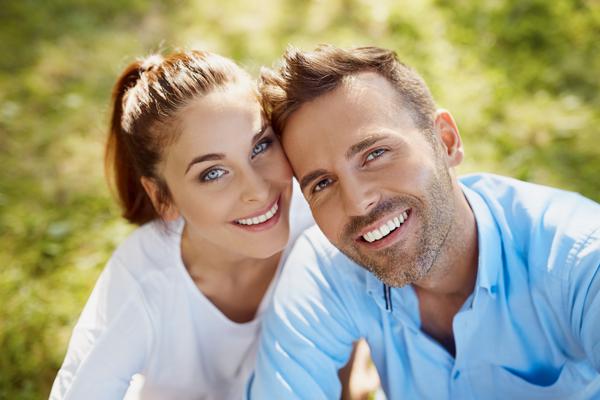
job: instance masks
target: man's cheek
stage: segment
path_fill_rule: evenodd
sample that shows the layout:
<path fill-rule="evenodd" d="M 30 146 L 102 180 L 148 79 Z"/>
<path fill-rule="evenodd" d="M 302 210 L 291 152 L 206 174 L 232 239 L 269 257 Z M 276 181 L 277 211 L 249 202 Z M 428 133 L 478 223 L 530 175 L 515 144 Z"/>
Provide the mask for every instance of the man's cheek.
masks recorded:
<path fill-rule="evenodd" d="M 332 216 L 327 214 L 326 212 L 318 211 L 315 213 L 314 211 L 313 213 L 315 221 L 321 230 L 325 235 L 332 243 L 336 244 L 338 238 L 338 234 L 336 232 L 335 226 L 332 222 Z"/>

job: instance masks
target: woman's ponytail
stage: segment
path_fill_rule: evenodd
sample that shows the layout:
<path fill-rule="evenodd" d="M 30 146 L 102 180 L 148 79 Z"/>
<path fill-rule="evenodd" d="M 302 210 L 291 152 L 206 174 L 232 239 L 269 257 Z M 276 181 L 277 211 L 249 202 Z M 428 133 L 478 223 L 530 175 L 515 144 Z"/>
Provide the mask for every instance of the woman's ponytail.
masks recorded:
<path fill-rule="evenodd" d="M 109 134 L 106 146 L 105 159 L 105 170 L 108 177 L 112 177 L 112 181 L 121 205 L 123 217 L 132 223 L 140 225 L 159 217 L 141 183 L 141 175 L 131 152 L 132 134 L 123 130 L 123 115 L 127 92 L 136 85 L 143 71 L 141 62 L 134 62 L 127 67 L 119 78 L 113 89 L 112 102 L 112 114 Z"/>

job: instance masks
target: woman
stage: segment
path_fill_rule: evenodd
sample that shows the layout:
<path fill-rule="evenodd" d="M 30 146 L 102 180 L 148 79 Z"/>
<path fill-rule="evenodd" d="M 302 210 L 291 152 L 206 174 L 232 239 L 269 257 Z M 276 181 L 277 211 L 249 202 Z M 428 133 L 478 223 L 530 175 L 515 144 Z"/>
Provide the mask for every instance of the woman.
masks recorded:
<path fill-rule="evenodd" d="M 268 302 L 289 239 L 311 223 L 310 213 L 303 201 L 292 200 L 292 174 L 283 151 L 263 116 L 254 81 L 232 61 L 210 53 L 191 51 L 172 54 L 165 58 L 154 56 L 128 66 L 114 87 L 112 120 L 107 149 L 107 165 L 113 172 L 125 219 L 141 226 L 119 246 L 103 271 L 74 330 L 66 357 L 52 388 L 51 399 L 123 398 L 126 393 L 146 398 L 175 399 L 220 399 L 241 398 L 245 382 L 253 366 L 261 313 Z M 130 383 L 135 374 L 143 384 L 136 390 Z"/>

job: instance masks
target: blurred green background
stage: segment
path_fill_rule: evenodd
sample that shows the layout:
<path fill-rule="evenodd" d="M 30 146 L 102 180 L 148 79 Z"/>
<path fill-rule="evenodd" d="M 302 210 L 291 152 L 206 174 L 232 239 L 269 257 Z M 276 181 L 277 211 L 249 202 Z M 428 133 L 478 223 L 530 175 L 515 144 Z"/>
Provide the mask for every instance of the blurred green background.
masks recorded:
<path fill-rule="evenodd" d="M 311 1 L 174 0 L 164 1 L 120 0 L 3 0 L 0 6 L 0 388 L 0 399 L 34 399 L 47 397 L 53 378 L 64 356 L 71 329 L 97 277 L 114 247 L 133 228 L 122 221 L 104 179 L 102 162 L 111 87 L 119 73 L 132 59 L 155 51 L 179 48 L 203 48 L 231 57 L 256 74 L 261 65 L 272 65 L 289 43 L 311 50 L 318 42 L 347 46 L 372 44 L 395 49 L 403 60 L 416 68 L 428 82 L 439 105 L 454 112 L 466 146 L 466 161 L 460 172 L 489 171 L 576 191 L 600 201 L 600 1 L 594 0 L 369 1 L 365 0 Z"/>

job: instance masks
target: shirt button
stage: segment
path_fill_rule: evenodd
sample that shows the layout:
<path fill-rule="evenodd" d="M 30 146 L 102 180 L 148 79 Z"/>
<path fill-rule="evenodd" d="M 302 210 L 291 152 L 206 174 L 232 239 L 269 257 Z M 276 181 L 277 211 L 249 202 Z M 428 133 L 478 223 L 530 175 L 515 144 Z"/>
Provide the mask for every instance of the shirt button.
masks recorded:
<path fill-rule="evenodd" d="M 460 371 L 459 370 L 455 371 L 455 372 L 453 376 L 453 379 L 456 380 L 458 379 L 460 375 Z"/>
<path fill-rule="evenodd" d="M 496 294 L 497 292 L 497 287 L 496 285 L 492 285 L 490 288 L 490 292 L 493 294 Z"/>

